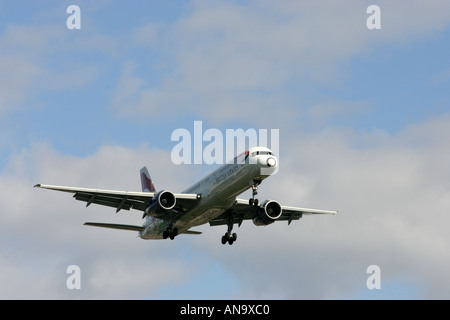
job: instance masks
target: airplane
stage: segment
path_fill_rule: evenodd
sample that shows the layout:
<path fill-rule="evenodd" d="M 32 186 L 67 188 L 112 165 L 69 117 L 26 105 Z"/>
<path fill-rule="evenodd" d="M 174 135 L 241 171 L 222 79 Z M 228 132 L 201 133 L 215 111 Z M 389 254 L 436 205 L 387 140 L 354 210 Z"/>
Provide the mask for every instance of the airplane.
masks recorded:
<path fill-rule="evenodd" d="M 142 226 L 91 222 L 87 222 L 83 225 L 107 228 L 137 231 L 141 239 L 173 239 L 180 234 L 188 234 L 197 235 L 202 233 L 190 228 L 208 223 L 212 226 L 227 225 L 227 232 L 221 237 L 221 243 L 232 245 L 237 239 L 237 234 L 232 232 L 235 223 L 240 227 L 244 220 L 252 220 L 256 226 L 266 226 L 278 221 L 287 221 L 289 225 L 293 220 L 298 220 L 304 215 L 327 214 L 336 215 L 337 211 L 302 208 L 280 205 L 276 200 L 266 200 L 261 203 L 255 197 L 258 192 L 258 187 L 261 183 L 278 169 L 278 160 L 271 150 L 265 147 L 258 146 L 249 149 L 236 157 L 231 161 L 223 165 L 181 193 L 176 193 L 166 190 L 157 191 L 145 166 L 140 171 L 142 192 L 137 192 L 93 189 L 37 184 L 33 187 L 73 193 L 75 199 L 86 202 L 86 208 L 92 203 L 116 208 L 116 212 L 132 209 L 142 211 L 144 222 Z M 252 189 L 252 197 L 248 200 L 236 198 L 237 196 L 250 188 Z"/>

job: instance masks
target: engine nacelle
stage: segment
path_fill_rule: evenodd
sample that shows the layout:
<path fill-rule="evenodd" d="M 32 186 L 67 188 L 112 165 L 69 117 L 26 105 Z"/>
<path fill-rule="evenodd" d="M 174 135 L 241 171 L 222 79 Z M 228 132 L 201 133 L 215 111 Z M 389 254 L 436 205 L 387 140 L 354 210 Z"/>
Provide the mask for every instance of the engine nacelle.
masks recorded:
<path fill-rule="evenodd" d="M 270 224 L 274 222 L 280 217 L 282 213 L 282 209 L 280 204 L 278 202 L 271 200 L 266 200 L 266 201 L 262 203 L 256 215 L 253 220 L 253 223 L 258 226 L 265 226 Z"/>
<path fill-rule="evenodd" d="M 156 216 L 160 214 L 170 210 L 173 209 L 176 203 L 176 199 L 175 195 L 171 192 L 170 191 L 163 190 L 159 192 L 153 197 L 152 201 L 145 211 L 145 214 L 149 216 Z"/>

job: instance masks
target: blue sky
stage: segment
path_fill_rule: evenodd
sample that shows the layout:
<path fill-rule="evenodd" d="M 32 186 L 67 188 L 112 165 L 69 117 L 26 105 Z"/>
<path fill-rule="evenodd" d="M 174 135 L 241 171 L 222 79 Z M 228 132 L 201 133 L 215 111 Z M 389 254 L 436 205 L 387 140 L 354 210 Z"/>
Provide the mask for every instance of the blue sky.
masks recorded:
<path fill-rule="evenodd" d="M 44 67 L 70 82 L 69 78 L 81 76 L 73 73 L 80 67 L 91 73 L 83 83 L 67 84 L 55 89 L 54 84 L 35 89 L 31 87 L 22 107 L 5 112 L 1 120 L 8 123 L 6 133 L 19 137 L 21 145 L 27 145 L 36 140 L 50 141 L 59 150 L 78 155 L 86 155 L 93 152 L 102 144 L 117 144 L 133 146 L 153 140 L 151 144 L 163 148 L 168 144 L 152 137 L 169 137 L 173 130 L 198 119 L 208 122 L 198 110 L 190 111 L 188 107 L 179 114 L 172 114 L 170 124 L 162 124 L 159 117 L 154 117 L 149 114 L 128 116 L 110 107 L 125 63 L 134 63 L 135 76 L 142 87 L 157 87 L 168 78 L 176 81 L 178 60 L 174 57 L 178 46 L 172 39 L 157 39 L 149 47 L 144 44 L 131 46 L 128 34 L 149 24 L 160 25 L 162 37 L 177 20 L 192 14 L 193 6 L 185 2 L 175 2 L 168 4 L 156 1 L 141 8 L 142 4 L 123 4 L 112 2 L 101 2 L 97 5 L 85 4 L 82 10 L 83 29 L 76 31 L 65 30 L 65 20 L 69 15 L 64 12 L 65 5 L 55 2 L 47 7 L 30 5 L 15 9 L 16 3 L 4 3 L 2 12 L 8 16 L 1 25 L 3 30 L 20 27 L 24 33 L 41 34 L 41 28 L 54 28 L 57 35 L 42 40 L 42 44 L 27 44 L 26 39 L 18 39 L 17 50 L 35 50 L 35 46 L 53 45 L 55 49 L 48 52 L 36 53 L 35 59 Z M 379 129 L 394 133 L 425 118 L 446 113 L 449 75 L 446 71 L 448 52 L 448 29 L 432 33 L 429 37 L 406 41 L 403 45 L 389 43 L 371 47 L 370 37 L 377 37 L 376 31 L 364 30 L 368 49 L 346 58 L 341 64 L 336 64 L 339 80 L 321 84 L 310 83 L 307 75 L 296 80 L 295 75 L 288 75 L 281 92 L 290 103 L 302 105 L 295 118 L 296 122 L 308 130 L 321 130 L 311 124 L 310 114 L 302 110 L 318 104 L 333 103 L 337 100 L 355 106 L 346 111 L 335 110 L 317 124 L 368 130 Z M 238 119 L 231 121 L 219 121 L 211 125 L 223 128 L 237 126 L 255 127 L 255 123 L 250 119 Z M 113 48 L 114 52 L 101 47 L 87 48 L 85 42 L 95 41 L 99 37 Z M 256 88 L 255 95 L 273 95 L 269 88 Z M 195 103 L 196 97 L 192 96 L 190 103 Z M 56 13 L 63 10 L 62 18 Z M 215 106 L 204 106 L 210 110 Z"/>
<path fill-rule="evenodd" d="M 70 228 L 68 234 L 78 237 L 82 223 L 94 214 L 96 220 L 109 221 L 123 218 L 101 208 L 87 210 L 64 195 L 39 192 L 29 188 L 36 182 L 90 187 L 139 189 L 138 169 L 147 164 L 159 187 L 181 190 L 212 169 L 207 166 L 176 166 L 170 163 L 171 135 L 177 127 L 192 130 L 194 120 L 203 120 L 203 129 L 251 128 L 280 129 L 280 173 L 268 181 L 261 196 L 275 198 L 288 205 L 335 209 L 345 213 L 337 219 L 303 219 L 296 225 L 258 228 L 250 224 L 240 229 L 236 251 L 219 246 L 222 229 L 203 227 L 204 236 L 175 243 L 144 242 L 127 233 L 120 235 L 120 250 L 110 252 L 108 240 L 113 233 L 82 231 L 105 255 L 88 263 L 96 251 L 86 239 L 69 246 L 76 253 L 59 258 L 66 247 L 45 247 L 53 241 L 69 241 L 55 231 L 47 231 L 33 264 L 49 269 L 44 280 L 68 261 L 79 260 L 91 283 L 78 295 L 89 298 L 262 298 L 377 299 L 380 294 L 390 298 L 448 298 L 449 292 L 436 276 L 421 274 L 416 259 L 434 261 L 434 273 L 449 278 L 445 267 L 450 263 L 438 253 L 450 240 L 441 228 L 449 198 L 446 167 L 450 103 L 450 7 L 446 1 L 377 1 L 381 9 L 381 30 L 368 30 L 366 25 L 368 1 L 310 3 L 306 1 L 164 1 L 101 1 L 0 1 L 0 184 L 6 191 L 0 201 L 4 213 L 0 263 L 6 271 L 20 264 L 22 273 L 34 274 L 11 250 L 40 237 L 38 230 L 24 235 L 23 244 L 16 244 L 18 225 L 38 224 L 40 230 Z M 157 283 L 148 291 L 124 271 L 129 267 L 143 277 L 138 265 L 150 266 L 156 254 L 159 268 L 171 263 L 172 280 L 146 279 L 142 284 Z M 373 252 L 387 277 L 381 293 L 366 292 L 364 267 L 373 263 L 368 252 Z M 292 265 L 292 272 L 317 270 L 315 276 L 273 279 L 264 290 L 260 282 L 270 274 L 269 267 L 284 269 L 284 263 L 270 261 L 271 256 Z M 81 31 L 66 28 L 67 6 L 74 4 L 81 8 Z M 130 283 L 119 283 L 109 296 L 101 290 L 107 274 L 123 275 Z M 4 273 L 0 287 L 10 288 L 11 297 L 22 297 L 14 274 Z M 49 282 L 40 284 L 44 297 L 74 297 Z M 433 250 L 411 248 L 407 243 L 419 234 L 433 244 Z M 127 251 L 138 242 L 139 250 L 149 250 L 145 258 Z M 101 277 L 93 273 L 109 261 L 112 268 Z M 32 222 L 27 219 L 30 208 L 24 199 L 36 201 Z M 421 212 L 430 210 L 440 217 L 424 221 Z M 133 224 L 139 223 L 139 214 L 125 217 Z M 337 271 L 325 267 L 331 259 Z M 136 266 L 128 266 L 127 259 L 136 260 Z M 362 226 L 371 226 L 366 232 L 358 233 Z M 294 284 L 304 284 L 304 290 L 295 289 Z M 50 225 L 41 224 L 44 218 L 52 220 Z M 65 219 L 51 215 L 64 212 Z M 166 288 L 173 284 L 176 294 Z M 291 251 L 300 252 L 295 260 Z"/>

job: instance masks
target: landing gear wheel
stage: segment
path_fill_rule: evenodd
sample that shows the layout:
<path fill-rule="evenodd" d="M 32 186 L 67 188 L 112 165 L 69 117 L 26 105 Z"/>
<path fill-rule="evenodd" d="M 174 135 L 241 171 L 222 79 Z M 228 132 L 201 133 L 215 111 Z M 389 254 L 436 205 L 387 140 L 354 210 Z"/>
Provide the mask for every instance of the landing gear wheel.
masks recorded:
<path fill-rule="evenodd" d="M 237 235 L 236 233 L 232 233 L 234 234 L 230 235 L 228 241 L 229 245 L 232 245 L 237 239 Z"/>
<path fill-rule="evenodd" d="M 226 232 L 224 236 L 222 236 L 221 241 L 224 246 L 228 241 L 228 244 L 231 245 L 237 240 L 237 234 L 235 233 L 231 234 L 230 232 Z"/>
<path fill-rule="evenodd" d="M 221 241 L 224 246 L 228 241 L 228 245 L 232 245 L 237 239 L 237 235 L 236 233 L 232 233 L 233 226 L 237 217 L 233 215 L 233 211 L 229 211 L 226 215 L 227 223 L 227 232 L 222 236 Z M 239 226 L 242 221 L 241 219 L 240 222 L 238 221 Z M 253 199 L 252 199 L 250 200 L 255 200 Z"/>
<path fill-rule="evenodd" d="M 178 234 L 178 230 L 179 229 L 175 228 L 167 227 L 163 233 L 163 239 L 171 238 L 169 239 L 173 240 Z"/>
<path fill-rule="evenodd" d="M 173 228 L 175 229 L 171 229 L 173 230 L 171 231 L 169 236 L 171 240 L 175 240 L 174 239 L 178 234 L 178 230 L 177 228 Z"/>

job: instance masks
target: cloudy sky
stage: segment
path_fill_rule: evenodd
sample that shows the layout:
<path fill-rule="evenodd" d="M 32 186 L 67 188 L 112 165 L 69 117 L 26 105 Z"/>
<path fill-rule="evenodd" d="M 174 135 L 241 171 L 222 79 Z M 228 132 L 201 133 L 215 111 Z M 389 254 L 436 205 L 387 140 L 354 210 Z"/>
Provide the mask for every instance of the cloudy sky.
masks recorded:
<path fill-rule="evenodd" d="M 111 299 L 450 299 L 450 288 L 450 70 L 450 4 L 447 0 L 371 1 L 146 1 L 3 1 L 0 5 L 0 298 Z M 141 224 L 141 213 L 116 210 L 74 201 L 70 195 L 32 188 L 37 183 L 140 191 L 139 168 L 147 165 L 157 187 L 179 192 L 216 167 L 205 165 L 174 165 L 170 156 L 176 142 L 170 140 L 172 132 L 181 127 L 193 132 L 194 120 L 201 120 L 204 129 L 279 129 L 280 171 L 260 185 L 259 199 L 275 199 L 285 205 L 339 210 L 340 216 L 305 217 L 289 226 L 283 222 L 260 228 L 247 221 L 237 229 L 238 241 L 232 246 L 219 243 L 226 227 L 198 227 L 203 236 L 182 235 L 173 241 L 142 241 L 132 232 L 84 227 L 84 221 Z M 374 4 L 381 8 L 381 30 L 367 29 L 367 6 Z M 81 9 L 81 29 L 68 30 L 66 9 L 75 3 Z M 81 267 L 81 290 L 69 290 L 66 285 L 69 265 Z M 381 290 L 367 289 L 368 266 L 377 265 L 381 271 Z"/>

